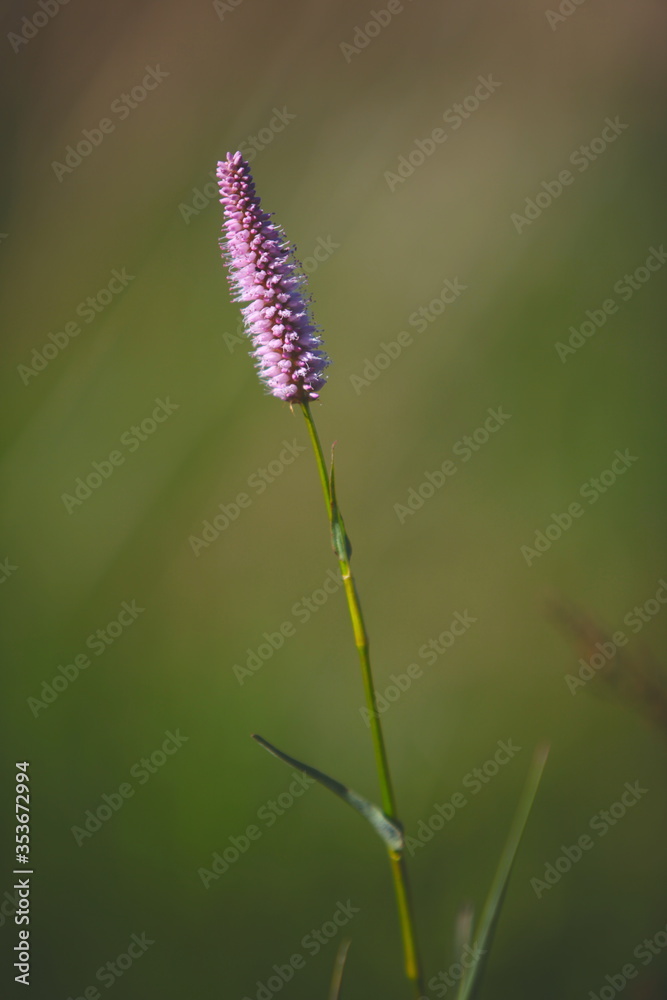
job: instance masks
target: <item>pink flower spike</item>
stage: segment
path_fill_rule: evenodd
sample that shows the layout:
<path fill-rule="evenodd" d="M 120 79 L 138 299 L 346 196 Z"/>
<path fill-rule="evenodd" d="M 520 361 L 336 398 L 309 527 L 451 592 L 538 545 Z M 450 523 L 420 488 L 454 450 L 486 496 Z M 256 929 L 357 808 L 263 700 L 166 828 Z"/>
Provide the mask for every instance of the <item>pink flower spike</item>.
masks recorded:
<path fill-rule="evenodd" d="M 217 174 L 224 214 L 223 235 L 219 243 L 230 273 L 230 282 L 235 292 L 235 300 L 249 303 L 242 311 L 247 332 L 252 340 L 258 373 L 273 395 L 291 403 L 303 403 L 316 399 L 326 380 L 324 373 L 329 363 L 316 327 L 310 318 L 309 301 L 305 295 L 306 279 L 290 245 L 286 243 L 282 231 L 261 208 L 250 169 L 239 151 L 218 163 Z"/>

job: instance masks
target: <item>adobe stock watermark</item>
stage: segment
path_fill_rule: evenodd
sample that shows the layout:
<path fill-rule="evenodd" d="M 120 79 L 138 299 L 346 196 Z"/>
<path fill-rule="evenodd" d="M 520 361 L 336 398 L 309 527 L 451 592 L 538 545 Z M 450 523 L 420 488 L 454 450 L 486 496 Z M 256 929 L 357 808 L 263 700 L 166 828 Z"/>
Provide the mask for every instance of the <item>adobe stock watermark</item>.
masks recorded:
<path fill-rule="evenodd" d="M 247 478 L 247 485 L 254 495 L 241 491 L 228 503 L 220 503 L 217 508 L 219 512 L 202 522 L 201 537 L 191 533 L 188 540 L 195 558 L 200 556 L 202 550 L 210 547 L 230 525 L 238 519 L 242 512 L 251 506 L 255 497 L 261 496 L 272 483 L 276 481 L 306 448 L 298 443 L 296 437 L 291 441 L 283 440 L 283 448 L 277 457 L 269 462 L 266 467 L 260 467 Z"/>
<path fill-rule="evenodd" d="M 440 971 L 428 981 L 427 987 L 437 998 L 445 997 L 451 988 L 456 990 L 467 970 L 473 967 L 487 951 L 476 943 L 471 945 L 467 944 L 462 950 L 458 960 L 450 965 L 447 970 Z M 419 1000 L 429 1000 L 425 996 Z"/>
<path fill-rule="evenodd" d="M 91 666 L 92 660 L 86 652 L 80 652 L 74 656 L 70 662 L 57 667 L 58 672 L 49 682 L 43 681 L 39 698 L 28 697 L 27 705 L 35 718 L 50 705 L 77 680 L 81 672 Z M 137 606 L 136 600 L 122 602 L 117 616 L 101 628 L 90 634 L 85 641 L 85 647 L 97 657 L 103 656 L 112 645 L 130 628 L 145 609 Z"/>
<path fill-rule="evenodd" d="M 377 718 L 384 714 L 411 688 L 415 681 L 423 677 L 423 667 L 418 663 L 413 661 L 405 668 L 405 672 L 390 675 L 390 684 L 381 692 L 375 689 L 376 712 L 371 712 L 367 707 L 360 707 L 358 710 L 366 726 L 370 729 L 370 721 L 373 715 Z M 418 649 L 418 657 L 426 662 L 428 666 L 433 666 L 469 629 L 478 619 L 470 615 L 467 609 L 462 612 L 455 612 L 449 625 L 438 636 L 427 641 Z"/>
<path fill-rule="evenodd" d="M 405 836 L 406 848 L 411 856 L 431 842 L 437 832 L 441 831 L 469 802 L 473 797 L 477 796 L 522 749 L 511 740 L 497 740 L 497 750 L 478 767 L 474 768 L 464 776 L 461 783 L 463 788 L 471 794 L 468 798 L 462 791 L 456 791 L 445 802 L 433 804 L 433 813 L 426 819 L 418 822 L 414 836 Z"/>
<path fill-rule="evenodd" d="M 310 276 L 318 269 L 320 265 L 328 261 L 335 252 L 341 245 L 333 240 L 331 235 L 324 237 L 320 235 L 317 238 L 309 254 L 304 257 L 299 259 L 302 269 L 306 275 Z"/>
<path fill-rule="evenodd" d="M 19 52 L 23 46 L 27 45 L 39 32 L 44 27 L 58 14 L 62 6 L 67 4 L 70 0 L 38 0 L 36 10 L 29 16 L 22 17 L 19 32 L 9 32 L 7 36 L 8 42 L 15 53 Z"/>
<path fill-rule="evenodd" d="M 151 438 L 160 426 L 165 423 L 174 412 L 180 408 L 180 404 L 173 403 L 168 395 L 166 399 L 156 398 L 154 407 L 150 415 L 146 416 L 139 424 L 133 425 L 121 434 L 119 441 L 120 447 L 111 451 L 105 459 L 92 461 L 90 472 L 76 478 L 72 494 L 68 493 L 61 494 L 61 499 L 68 514 L 72 514 L 76 508 L 80 506 L 113 475 L 117 468 L 125 464 L 126 458 L 138 450 L 142 444 Z"/>
<path fill-rule="evenodd" d="M 390 24 L 394 17 L 403 12 L 405 8 L 401 0 L 389 0 L 386 7 L 378 10 L 373 9 L 368 12 L 368 21 L 361 25 L 355 25 L 351 42 L 342 41 L 339 47 L 345 61 L 349 64 L 356 55 L 360 55 L 381 32 Z"/>
<path fill-rule="evenodd" d="M 486 76 L 478 75 L 475 88 L 459 102 L 454 104 L 442 113 L 441 118 L 449 128 L 436 127 L 425 138 L 415 139 L 412 149 L 405 155 L 399 156 L 395 171 L 384 171 L 384 178 L 392 194 L 398 185 L 404 184 L 425 161 L 437 151 L 448 139 L 451 133 L 456 132 L 502 84 L 490 75 Z"/>
<path fill-rule="evenodd" d="M 70 342 L 82 332 L 82 325 L 74 319 L 65 323 L 62 329 L 47 333 L 47 340 L 41 347 L 32 349 L 30 363 L 17 365 L 17 371 L 24 385 L 28 385 L 31 379 L 37 377 L 63 351 L 69 346 Z M 120 295 L 135 278 L 124 267 L 120 270 L 113 268 L 109 282 L 93 295 L 87 297 L 78 304 L 74 312 L 86 324 L 90 324 Z"/>
<path fill-rule="evenodd" d="M 243 0 L 213 0 L 212 6 L 218 18 L 221 22 L 225 20 L 225 15 L 232 13 L 245 1 Z"/>
<path fill-rule="evenodd" d="M 4 583 L 19 570 L 17 566 L 10 562 L 9 556 L 0 562 L 0 584 Z"/>
<path fill-rule="evenodd" d="M 272 108 L 272 118 L 257 133 L 248 135 L 239 143 L 237 148 L 248 163 L 252 163 L 258 153 L 264 150 L 298 116 L 288 111 L 287 106 Z M 200 187 L 196 187 L 191 190 L 189 202 L 181 202 L 178 207 L 181 217 L 187 225 L 211 204 L 219 201 L 219 191 L 215 168 L 206 175 L 211 179 Z"/>
<path fill-rule="evenodd" d="M 356 395 L 360 395 L 363 389 L 369 386 L 400 357 L 404 350 L 414 343 L 413 335 L 406 330 L 401 330 L 397 335 L 395 341 L 381 342 L 379 353 L 372 358 L 365 358 L 361 374 L 351 374 L 349 378 Z M 407 324 L 421 334 L 444 312 L 447 307 L 457 301 L 469 286 L 462 284 L 458 276 L 453 279 L 446 279 L 438 294 L 426 305 L 421 306 L 409 315 Z"/>
<path fill-rule="evenodd" d="M 318 236 L 311 252 L 299 261 L 305 274 L 310 276 L 340 248 L 340 244 L 334 241 L 329 234 L 327 237 Z M 237 347 L 241 346 L 247 349 L 251 346 L 242 316 L 237 321 L 236 331 L 234 333 L 224 332 L 222 336 L 229 353 L 233 354 Z"/>
<path fill-rule="evenodd" d="M 263 632 L 262 641 L 256 649 L 247 647 L 245 665 L 234 663 L 233 672 L 241 687 L 246 679 L 255 675 L 258 671 L 273 655 L 278 650 L 282 648 L 286 640 L 297 634 L 297 624 L 288 617 L 272 632 Z M 331 596 L 339 591 L 343 584 L 341 573 L 330 569 L 320 587 L 312 591 L 310 595 L 304 595 L 292 605 L 291 616 L 300 624 L 307 624 L 310 620 L 328 601 Z"/>
<path fill-rule="evenodd" d="M 613 660 L 620 648 L 627 646 L 630 637 L 622 630 L 617 630 L 608 640 L 595 642 L 594 650 L 588 659 L 582 657 L 577 661 L 580 665 L 577 675 L 565 674 L 564 681 L 573 696 Z M 654 596 L 650 597 L 641 605 L 636 605 L 624 616 L 623 623 L 634 636 L 639 632 L 659 614 L 667 604 L 667 581 L 661 578 Z"/>
<path fill-rule="evenodd" d="M 424 472 L 425 479 L 417 486 L 409 488 L 404 503 L 394 503 L 393 509 L 400 523 L 404 524 L 408 517 L 412 517 L 459 471 L 455 459 L 447 457 L 435 470 Z M 453 445 L 452 454 L 461 460 L 461 464 L 467 463 L 511 417 L 501 406 L 487 409 L 488 417 L 470 434 L 465 436 Z"/>
<path fill-rule="evenodd" d="M 551 30 L 555 31 L 559 24 L 563 23 L 569 20 L 574 13 L 587 1 L 585 0 L 563 0 L 556 11 L 549 9 L 545 11 L 545 16 Z"/>
<path fill-rule="evenodd" d="M 619 302 L 610 296 L 602 302 L 598 308 L 585 310 L 586 319 L 577 327 L 572 324 L 569 328 L 570 336 L 565 344 L 559 340 L 553 345 L 562 363 L 566 363 L 569 356 L 574 354 L 606 324 L 610 316 L 618 312 Z M 642 289 L 655 273 L 661 270 L 667 260 L 667 254 L 662 243 L 659 248 L 651 246 L 644 262 L 631 273 L 626 273 L 613 284 L 613 291 L 623 304 L 628 302 L 638 291 Z"/>
<path fill-rule="evenodd" d="M 577 176 L 568 169 L 562 169 L 555 179 L 542 181 L 539 190 L 533 198 L 527 198 L 524 204 L 523 213 L 511 213 L 510 220 L 519 235 L 535 221 L 562 195 L 566 188 L 572 185 Z M 591 165 L 596 162 L 630 125 L 621 122 L 618 115 L 613 119 L 606 117 L 600 135 L 581 145 L 570 154 L 568 161 L 580 174 L 588 170 Z"/>
<path fill-rule="evenodd" d="M 338 901 L 335 910 L 328 919 L 324 921 L 320 927 L 312 928 L 302 939 L 300 945 L 309 957 L 314 957 L 335 938 L 360 910 L 348 898 L 345 903 Z M 264 980 L 257 980 L 252 997 L 247 993 L 241 1000 L 270 1000 L 282 991 L 283 987 L 294 978 L 295 974 L 305 968 L 307 959 L 301 952 L 296 952 L 283 964 L 275 963 L 272 967 L 269 976 Z"/>
<path fill-rule="evenodd" d="M 577 501 L 573 501 L 567 507 L 566 511 L 559 513 L 552 513 L 550 520 L 544 528 L 535 531 L 532 545 L 521 545 L 520 551 L 527 565 L 531 567 L 537 559 L 542 557 L 563 534 L 571 528 L 575 521 L 583 517 L 587 508 Z M 629 449 L 622 451 L 616 450 L 610 465 L 597 476 L 591 478 L 582 484 L 579 490 L 579 496 L 588 502 L 589 507 L 594 505 L 628 470 L 638 460 L 638 456 L 631 455 Z"/>
<path fill-rule="evenodd" d="M 607 835 L 647 793 L 648 789 L 641 787 L 638 780 L 632 783 L 626 782 L 618 800 L 614 802 L 606 809 L 599 810 L 590 819 L 588 825 L 589 830 L 598 837 L 597 841 L 588 833 L 581 834 L 574 845 L 561 845 L 561 854 L 552 862 L 546 862 L 541 878 L 536 876 L 530 879 L 530 885 L 538 899 L 560 882 L 563 876 L 569 872 L 575 864 L 581 860 L 585 853 L 590 852 L 599 840 Z"/>
<path fill-rule="evenodd" d="M 70 829 L 76 843 L 80 847 L 109 821 L 137 791 L 132 781 L 127 780 L 121 783 L 115 791 L 101 794 L 101 802 L 91 809 L 86 809 L 81 826 L 74 825 Z M 129 777 L 135 779 L 138 787 L 146 784 L 184 744 L 189 741 L 189 737 L 182 735 L 179 728 L 175 733 L 169 730 L 164 733 L 165 737 L 160 746 L 149 755 L 138 760 L 129 770 Z"/>
<path fill-rule="evenodd" d="M 605 975 L 603 984 L 596 992 L 591 989 L 586 1000 L 612 1000 L 622 992 L 629 981 L 638 978 L 640 971 L 634 963 L 626 962 L 618 973 Z M 652 937 L 643 939 L 633 950 L 633 957 L 645 967 L 651 964 L 655 957 L 659 956 L 667 947 L 667 925 L 657 931 Z"/>
<path fill-rule="evenodd" d="M 134 963 L 145 954 L 149 947 L 155 944 L 154 940 L 148 938 L 145 931 L 140 934 L 132 933 L 124 951 L 98 968 L 95 974 L 95 981 L 108 989 L 127 973 Z M 92 984 L 69 996 L 66 1000 L 101 1000 L 102 995 L 96 985 Z"/>
<path fill-rule="evenodd" d="M 106 137 L 115 131 L 118 122 L 127 119 L 131 113 L 143 103 L 151 92 L 155 91 L 165 79 L 169 77 L 170 73 L 161 69 L 159 64 L 145 67 L 146 72 L 141 81 L 134 85 L 129 92 L 123 92 L 111 102 L 109 111 L 113 118 L 105 116 L 98 121 L 97 125 L 91 128 L 84 128 L 81 132 L 82 138 L 75 140 L 76 145 L 70 144 L 65 149 L 64 162 L 52 160 L 51 167 L 58 181 L 62 183 L 64 177 L 70 174 L 103 143 Z"/>
<path fill-rule="evenodd" d="M 300 772 L 292 771 L 293 779 L 287 790 L 279 794 L 276 799 L 270 799 L 257 810 L 256 816 L 261 826 L 256 823 L 250 824 L 239 834 L 229 836 L 224 847 L 214 852 L 211 858 L 210 867 L 201 867 L 197 869 L 197 874 L 204 888 L 209 889 L 212 883 L 217 881 L 248 852 L 252 844 L 260 840 L 265 831 L 273 827 L 280 817 L 281 819 L 315 782 L 313 778 Z"/>

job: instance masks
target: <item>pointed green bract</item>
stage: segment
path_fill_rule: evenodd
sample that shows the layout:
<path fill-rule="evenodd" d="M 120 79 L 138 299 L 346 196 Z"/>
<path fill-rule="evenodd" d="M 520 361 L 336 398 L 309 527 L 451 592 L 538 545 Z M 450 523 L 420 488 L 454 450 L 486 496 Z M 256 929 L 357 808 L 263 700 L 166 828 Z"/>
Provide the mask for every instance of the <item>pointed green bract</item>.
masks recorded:
<path fill-rule="evenodd" d="M 311 777 L 346 802 L 367 820 L 392 852 L 399 853 L 404 849 L 404 831 L 385 815 L 380 808 L 346 786 L 311 766 L 297 760 L 279 750 L 259 735 L 253 734 L 252 738 L 272 754 L 290 766 Z"/>
<path fill-rule="evenodd" d="M 463 977 L 456 1000 L 474 1000 L 488 955 L 518 848 L 539 786 L 548 754 L 549 749 L 546 745 L 535 752 L 528 777 L 514 817 L 513 823 L 483 909 L 478 927 L 473 934 L 475 958 L 473 963 Z"/>
<path fill-rule="evenodd" d="M 330 515 L 333 547 L 336 555 L 342 562 L 348 562 L 352 554 L 352 549 L 350 541 L 347 535 L 342 515 L 338 506 L 335 483 L 334 452 L 334 446 L 331 448 L 331 468 L 329 485 L 330 497 Z"/>

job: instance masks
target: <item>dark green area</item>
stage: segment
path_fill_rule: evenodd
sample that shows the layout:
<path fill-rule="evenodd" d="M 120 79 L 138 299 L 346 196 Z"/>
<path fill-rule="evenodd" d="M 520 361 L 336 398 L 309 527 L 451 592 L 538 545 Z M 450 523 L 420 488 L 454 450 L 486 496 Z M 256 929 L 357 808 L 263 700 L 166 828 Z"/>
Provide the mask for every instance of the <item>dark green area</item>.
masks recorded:
<path fill-rule="evenodd" d="M 667 606 L 636 627 L 633 609 L 653 599 L 667 573 L 664 542 L 664 266 L 629 295 L 627 281 L 665 241 L 661 34 L 665 15 L 654 3 L 585 3 L 552 29 L 541 5 L 411 2 L 358 54 L 340 50 L 371 15 L 363 4 L 264 5 L 247 0 L 237 4 L 67 4 L 25 44 L 3 43 L 9 81 L 0 223 L 4 328 L 1 559 L 15 567 L 0 586 L 5 641 L 2 808 L 9 820 L 0 895 L 11 888 L 14 761 L 31 762 L 33 997 L 77 998 L 138 934 L 155 941 L 112 985 L 114 998 L 249 998 L 298 952 L 306 960 L 279 996 L 325 999 L 342 934 L 352 936 L 341 997 L 407 999 L 389 869 L 378 837 L 323 788 L 301 786 L 249 738 L 252 731 L 378 802 L 378 790 L 358 668 L 320 489 L 301 414 L 264 395 L 254 374 L 218 251 L 220 212 L 209 176 L 218 158 L 262 135 L 251 166 L 264 204 L 299 248 L 333 366 L 315 415 L 325 451 L 336 441 L 336 482 L 369 631 L 390 759 L 406 836 L 443 824 L 409 861 L 429 979 L 453 963 L 455 917 L 466 900 L 482 906 L 536 745 L 550 741 L 551 754 L 508 891 L 481 998 L 584 999 L 632 961 L 641 972 L 621 993 L 628 1000 L 657 1000 L 666 992 L 667 958 L 655 956 L 646 967 L 633 950 L 666 927 L 667 750 L 663 734 L 600 676 L 571 692 L 582 649 L 549 618 L 549 603 L 571 601 L 610 636 L 622 629 L 631 663 L 664 662 Z M 539 899 L 530 882 L 587 833 L 595 845 Z M 510 218 L 568 168 L 573 179 L 520 233 Z M 583 511 L 529 566 L 521 551 L 575 502 Z M 647 791 L 604 836 L 589 825 L 636 781 Z M 610 299 L 619 308 L 564 361 L 556 348 Z M 28 702 L 85 653 L 91 663 L 35 716 Z M 628 126 L 582 171 L 580 153 L 617 117 Z M 359 910 L 325 946 L 309 936 L 349 902 Z M 475 91 L 480 76 L 501 83 L 465 120 L 452 109 Z M 122 99 L 158 64 L 168 75 L 133 109 Z M 86 128 L 103 136 L 77 167 L 58 170 Z M 93 316 L 86 302 L 124 270 L 133 279 Z M 118 807 L 92 836 L 75 832 L 106 796 Z M 134 601 L 140 609 L 110 645 L 95 635 Z M 627 450 L 635 458 L 608 488 L 585 487 Z M 473 775 L 499 751 L 499 740 L 519 747 L 487 782 Z M 429 138 L 434 150 L 402 181 L 393 180 L 401 162 Z M 40 8 L 11 3 L 4 18 L 5 37 Z M 235 843 L 240 857 L 216 878 L 201 877 L 204 870 Z M 23 370 L 58 337 L 65 346 L 33 376 Z M 96 464 L 101 481 L 80 504 L 73 491 Z M 18 929 L 5 916 L 0 933 L 8 957 Z M 500 409 L 485 443 L 464 443 Z M 12 988 L 11 958 L 3 969 L 0 993 Z M 395 674 L 406 688 L 394 703 Z"/>

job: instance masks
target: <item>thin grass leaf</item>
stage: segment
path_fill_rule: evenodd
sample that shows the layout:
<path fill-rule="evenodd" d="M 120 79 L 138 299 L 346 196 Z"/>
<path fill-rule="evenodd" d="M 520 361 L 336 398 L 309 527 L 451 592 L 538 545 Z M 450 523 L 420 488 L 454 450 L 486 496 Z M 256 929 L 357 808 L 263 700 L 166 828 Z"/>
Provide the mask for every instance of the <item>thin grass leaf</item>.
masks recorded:
<path fill-rule="evenodd" d="M 455 929 L 455 952 L 457 957 L 457 961 L 460 961 L 466 950 L 471 944 L 475 913 L 473 904 L 470 901 L 461 906 L 456 918 Z"/>
<path fill-rule="evenodd" d="M 538 748 L 534 755 L 530 771 L 515 814 L 512 826 L 482 912 L 478 928 L 475 934 L 475 960 L 462 979 L 457 1000 L 475 1000 L 492 941 L 516 855 L 541 779 L 549 750 L 548 746 Z"/>
<path fill-rule="evenodd" d="M 403 832 L 399 826 L 385 815 L 380 808 L 346 786 L 314 768 L 293 758 L 279 750 L 262 737 L 253 733 L 251 737 L 269 752 L 290 766 L 311 777 L 346 802 L 367 820 L 392 852 L 399 853 L 404 849 L 404 837 Z"/>
<path fill-rule="evenodd" d="M 346 959 L 351 943 L 351 939 L 344 939 L 339 947 L 335 961 L 334 968 L 329 995 L 329 1000 L 339 1000 L 340 992 Z"/>

